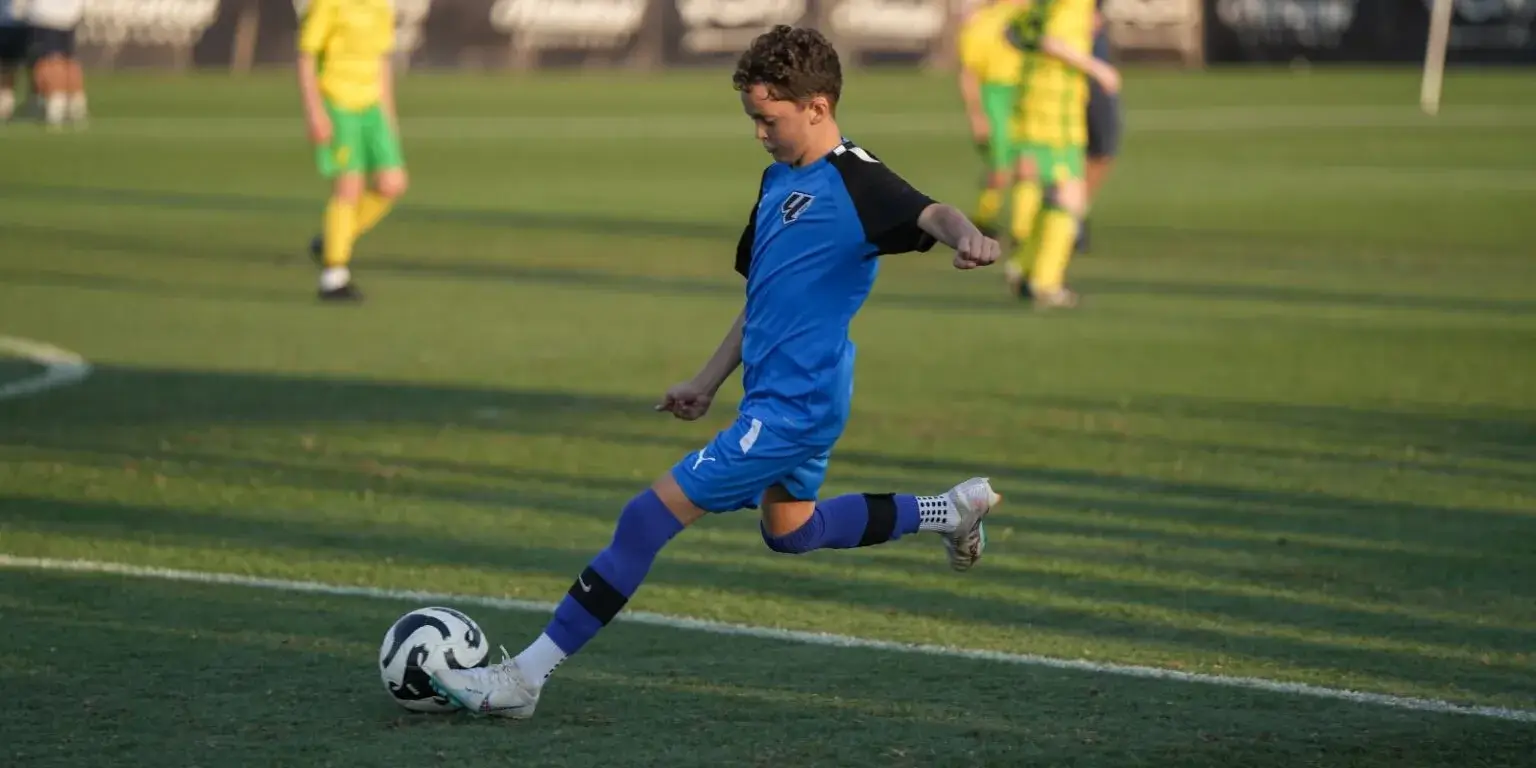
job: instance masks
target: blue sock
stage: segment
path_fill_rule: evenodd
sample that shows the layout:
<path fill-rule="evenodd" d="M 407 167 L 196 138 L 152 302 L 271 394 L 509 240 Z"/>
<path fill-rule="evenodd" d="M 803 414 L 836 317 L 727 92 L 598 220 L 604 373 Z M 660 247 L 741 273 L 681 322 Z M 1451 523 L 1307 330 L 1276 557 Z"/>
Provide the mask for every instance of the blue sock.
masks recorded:
<path fill-rule="evenodd" d="M 625 505 L 610 543 L 581 574 L 557 607 L 554 616 L 544 633 L 567 655 L 574 654 L 618 614 L 640 586 L 660 550 L 684 527 L 652 490 L 648 489 Z"/>
<path fill-rule="evenodd" d="M 764 527 L 761 534 L 771 550 L 788 554 L 799 554 L 821 549 L 848 549 L 879 544 L 899 539 L 902 535 L 917 532 L 921 524 L 918 497 L 905 494 L 848 494 L 818 503 L 812 516 L 798 529 L 782 536 L 772 537 Z"/>

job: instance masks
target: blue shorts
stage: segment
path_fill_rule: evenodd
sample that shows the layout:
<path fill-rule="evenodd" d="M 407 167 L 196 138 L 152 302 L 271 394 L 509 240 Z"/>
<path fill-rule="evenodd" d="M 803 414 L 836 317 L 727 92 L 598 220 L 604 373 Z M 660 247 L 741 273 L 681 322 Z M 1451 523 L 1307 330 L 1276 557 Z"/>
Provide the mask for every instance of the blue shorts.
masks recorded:
<path fill-rule="evenodd" d="M 704 448 L 681 459 L 672 469 L 672 475 L 692 504 L 710 512 L 724 512 L 757 507 L 764 491 L 775 485 L 781 485 L 796 499 L 815 500 L 824 481 L 831 449 L 831 445 L 808 445 L 794 442 L 771 431 L 757 419 L 740 415 L 731 426 L 721 431 Z"/>
<path fill-rule="evenodd" d="M 1095 82 L 1090 89 L 1090 96 L 1087 108 L 1087 156 L 1094 158 L 1114 157 L 1118 155 L 1121 132 L 1120 104 L 1118 95 L 1107 94 Z"/>

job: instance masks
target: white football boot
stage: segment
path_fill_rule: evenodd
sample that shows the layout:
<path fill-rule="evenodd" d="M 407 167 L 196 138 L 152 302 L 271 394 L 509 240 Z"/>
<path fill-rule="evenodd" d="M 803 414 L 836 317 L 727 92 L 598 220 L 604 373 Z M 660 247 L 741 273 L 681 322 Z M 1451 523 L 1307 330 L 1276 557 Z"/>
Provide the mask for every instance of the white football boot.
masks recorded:
<path fill-rule="evenodd" d="M 979 560 L 986 545 L 986 538 L 983 520 L 990 511 L 1002 502 L 1002 496 L 993 490 L 988 478 L 976 477 L 959 484 L 950 490 L 947 494 L 959 518 L 954 532 L 942 536 L 952 569 L 963 572 L 969 570 Z"/>
<path fill-rule="evenodd" d="M 466 669 L 451 669 L 444 667 L 427 668 L 433 690 L 472 714 L 497 716 L 518 719 L 527 719 L 533 715 L 541 690 L 530 684 L 514 661 L 502 647 L 503 661 L 485 667 Z"/>

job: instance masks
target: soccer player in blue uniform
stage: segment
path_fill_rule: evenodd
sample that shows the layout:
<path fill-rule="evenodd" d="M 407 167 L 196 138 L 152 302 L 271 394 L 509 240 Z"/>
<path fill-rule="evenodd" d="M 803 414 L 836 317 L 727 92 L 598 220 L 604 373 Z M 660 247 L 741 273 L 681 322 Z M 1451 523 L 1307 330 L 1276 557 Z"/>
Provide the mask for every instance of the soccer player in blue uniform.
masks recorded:
<path fill-rule="evenodd" d="M 818 31 L 780 25 L 758 37 L 740 59 L 733 80 L 759 140 L 776 161 L 761 175 L 759 196 L 736 250 L 735 269 L 746 278 L 746 305 L 718 349 L 695 378 L 671 388 L 656 408 L 688 421 L 703 417 L 720 385 L 741 365 L 745 392 L 736 421 L 624 505 L 612 541 L 575 580 L 543 633 L 518 656 L 480 669 L 428 668 L 435 690 L 471 712 L 515 718 L 531 718 L 548 675 L 609 623 L 635 594 L 662 547 L 685 527 L 711 513 L 760 507 L 762 536 L 771 551 L 788 554 L 876 545 L 923 531 L 940 534 L 953 569 L 965 572 L 977 562 L 985 544 L 983 517 L 1001 501 L 986 478 L 973 478 L 940 495 L 853 494 L 817 501 L 831 451 L 848 419 L 853 388 L 854 347 L 848 336 L 850 323 L 872 288 L 880 255 L 929 250 L 938 240 L 955 249 L 954 267 L 965 270 L 994 263 L 1000 249 L 961 213 L 918 192 L 870 153 L 842 138 L 834 116 L 843 82 L 837 52 Z"/>

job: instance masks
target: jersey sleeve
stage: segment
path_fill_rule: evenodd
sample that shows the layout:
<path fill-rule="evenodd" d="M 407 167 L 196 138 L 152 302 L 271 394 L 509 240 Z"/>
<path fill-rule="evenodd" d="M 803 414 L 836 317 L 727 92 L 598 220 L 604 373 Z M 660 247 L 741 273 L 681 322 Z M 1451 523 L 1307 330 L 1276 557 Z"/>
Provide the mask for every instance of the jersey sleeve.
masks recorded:
<path fill-rule="evenodd" d="M 855 208 L 867 241 L 881 255 L 928 251 L 935 245 L 935 239 L 919 227 L 918 220 L 923 211 L 936 201 L 916 189 L 875 157 L 859 147 L 844 146 L 833 159 Z"/>
<path fill-rule="evenodd" d="M 1094 10 L 1089 0 L 1052 0 L 1046 9 L 1046 18 L 1044 24 L 1044 35 L 1069 41 L 1078 37 L 1090 37 Z"/>
<path fill-rule="evenodd" d="M 760 202 L 754 202 L 748 221 L 739 238 L 736 249 L 735 260 L 735 271 L 744 278 L 749 276 L 753 244 L 755 239 L 756 220 Z"/>
<path fill-rule="evenodd" d="M 323 52 L 332 33 L 335 14 L 335 0 L 311 0 L 301 20 L 298 48 L 301 53 L 318 54 Z"/>
<path fill-rule="evenodd" d="M 975 29 L 977 22 L 976 16 L 974 15 L 964 22 L 958 37 L 958 57 L 962 68 L 973 74 L 978 74 L 981 69 L 981 46 L 978 40 L 979 36 Z"/>
<path fill-rule="evenodd" d="M 751 264 L 752 251 L 756 233 L 756 222 L 767 172 L 766 168 L 760 180 L 757 198 L 753 205 L 747 222 L 738 240 L 735 257 L 735 271 L 744 278 L 748 277 Z"/>

